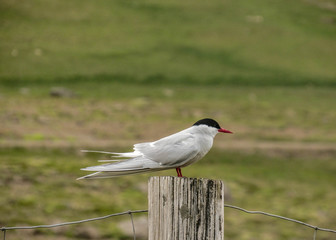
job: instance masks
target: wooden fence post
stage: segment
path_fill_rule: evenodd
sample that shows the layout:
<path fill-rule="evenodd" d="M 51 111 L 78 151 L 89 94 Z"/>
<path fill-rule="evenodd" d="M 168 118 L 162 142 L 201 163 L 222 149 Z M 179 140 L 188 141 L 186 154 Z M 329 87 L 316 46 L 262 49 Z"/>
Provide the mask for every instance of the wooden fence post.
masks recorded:
<path fill-rule="evenodd" d="M 163 176 L 161 177 L 150 177 L 148 185 L 148 231 L 149 240 L 198 240 L 202 239 L 213 240 L 220 240 L 224 239 L 224 186 L 223 182 L 219 180 L 202 179 L 179 177 Z"/>

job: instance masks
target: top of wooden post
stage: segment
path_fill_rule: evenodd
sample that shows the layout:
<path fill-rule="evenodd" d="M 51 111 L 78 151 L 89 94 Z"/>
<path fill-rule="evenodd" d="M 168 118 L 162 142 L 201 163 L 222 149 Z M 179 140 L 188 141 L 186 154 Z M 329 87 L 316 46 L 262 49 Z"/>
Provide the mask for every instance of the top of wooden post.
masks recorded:
<path fill-rule="evenodd" d="M 200 178 L 173 177 L 171 176 L 157 176 L 149 178 L 148 191 L 149 217 L 149 240 L 160 239 L 174 239 L 178 240 L 189 239 L 203 239 L 214 240 L 223 239 L 224 233 L 224 183 L 220 180 L 216 180 Z"/>

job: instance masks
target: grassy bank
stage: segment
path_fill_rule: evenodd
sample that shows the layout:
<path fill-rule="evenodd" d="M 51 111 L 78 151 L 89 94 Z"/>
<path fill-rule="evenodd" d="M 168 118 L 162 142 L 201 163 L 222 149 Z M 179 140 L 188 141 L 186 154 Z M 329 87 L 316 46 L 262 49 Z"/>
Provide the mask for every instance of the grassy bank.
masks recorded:
<path fill-rule="evenodd" d="M 111 83 L 101 84 L 86 82 L 82 84 L 66 85 L 67 90 L 72 91 L 74 97 L 53 97 L 49 94 L 55 85 L 25 85 L 21 87 L 9 88 L 2 93 L 1 124 L 2 143 L 30 143 L 59 142 L 80 146 L 87 145 L 97 147 L 95 143 L 114 143 L 125 141 L 138 141 L 153 140 L 187 127 L 200 118 L 209 116 L 215 118 L 225 127 L 237 133 L 229 138 L 219 139 L 225 141 L 266 141 L 279 142 L 283 141 L 296 142 L 307 142 L 334 143 L 336 139 L 332 130 L 336 121 L 335 102 L 330 100 L 334 97 L 334 89 L 325 88 L 303 87 L 298 88 L 280 87 L 195 86 L 167 85 L 144 85 Z"/>
<path fill-rule="evenodd" d="M 16 149 L 1 150 L 2 161 L 1 172 L 2 195 L 1 200 L 1 225 L 13 225 L 42 224 L 83 219 L 131 209 L 147 209 L 146 186 L 148 175 L 138 175 L 116 179 L 84 181 L 74 180 L 83 174 L 78 168 L 96 163 L 97 155 L 79 155 L 78 151 L 69 149 L 61 151 L 39 150 L 30 151 L 18 148 Z M 226 203 L 238 205 L 250 209 L 257 209 L 291 217 L 317 225 L 332 228 L 336 217 L 332 208 L 335 197 L 334 189 L 336 164 L 332 159 L 319 160 L 315 158 L 309 160 L 297 158 L 269 158 L 259 154 L 250 155 L 214 149 L 207 158 L 192 166 L 184 169 L 183 173 L 190 177 L 201 177 L 225 180 L 228 192 Z M 231 239 L 243 239 L 276 237 L 278 239 L 302 239 L 312 237 L 312 231 L 297 225 L 263 217 L 248 216 L 227 208 L 225 218 L 226 238 Z M 8 232 L 8 237 L 20 239 L 24 235 L 25 239 L 48 236 L 52 239 L 68 239 L 80 236 L 84 231 L 82 226 L 73 226 L 56 230 L 24 232 L 20 231 Z M 118 222 L 126 218 L 118 217 L 99 222 L 86 224 L 100 239 L 124 239 L 118 229 Z M 319 237 L 330 239 L 333 235 L 319 233 Z M 173 170 L 159 173 L 159 175 L 170 174 L 175 175 Z"/>

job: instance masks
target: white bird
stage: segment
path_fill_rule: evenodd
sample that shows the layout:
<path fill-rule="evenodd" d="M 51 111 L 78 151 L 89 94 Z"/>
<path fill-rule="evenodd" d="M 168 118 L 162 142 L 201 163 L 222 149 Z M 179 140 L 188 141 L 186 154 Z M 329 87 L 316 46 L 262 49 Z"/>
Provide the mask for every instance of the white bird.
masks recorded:
<path fill-rule="evenodd" d="M 117 160 L 100 160 L 103 161 L 116 161 L 115 163 L 111 163 L 83 168 L 80 170 L 89 171 L 94 171 L 96 172 L 79 178 L 80 179 L 117 177 L 125 175 L 164 170 L 175 168 L 177 172 L 178 177 L 182 177 L 181 168 L 196 162 L 205 156 L 212 147 L 214 138 L 218 132 L 227 133 L 232 133 L 231 131 L 221 128 L 217 122 L 212 119 L 206 118 L 196 122 L 193 126 L 172 135 L 165 137 L 153 142 L 148 142 L 135 144 L 132 152 L 121 153 L 97 151 L 85 150 L 81 150 L 84 152 L 95 152 L 115 155 L 113 157 L 120 158 Z"/>

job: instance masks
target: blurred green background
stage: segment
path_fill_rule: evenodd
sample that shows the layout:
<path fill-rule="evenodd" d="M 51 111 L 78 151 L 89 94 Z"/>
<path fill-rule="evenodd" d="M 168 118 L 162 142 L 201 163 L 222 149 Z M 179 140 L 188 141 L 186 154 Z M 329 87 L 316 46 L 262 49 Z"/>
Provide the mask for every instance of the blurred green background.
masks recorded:
<path fill-rule="evenodd" d="M 193 1 L 122 0 L 110 1 L 99 0 L 95 1 L 36 0 L 32 1 L 2 0 L 0 4 L 0 172 L 0 226 L 48 224 L 94 217 L 127 210 L 147 209 L 147 178 L 152 175 L 176 175 L 175 171 L 171 171 L 103 180 L 75 181 L 85 173 L 78 170 L 108 156 L 80 153 L 80 148 L 111 151 L 130 151 L 133 143 L 155 140 L 188 127 L 201 118 L 211 117 L 236 134 L 217 136 L 212 150 L 203 160 L 183 170 L 184 176 L 223 179 L 227 188 L 226 202 L 249 209 L 261 210 L 301 220 L 326 228 L 335 228 L 336 138 L 336 0 L 331 0 L 233 1 L 229 0 Z M 233 210 L 225 209 L 225 239 L 311 239 L 313 230 L 279 220 L 247 215 Z M 57 229 L 7 232 L 9 239 L 132 239 L 124 229 L 130 228 L 129 217 L 119 217 L 97 222 Z M 318 232 L 318 239 L 336 239 L 335 235 Z M 137 229 L 145 228 L 138 222 Z"/>

